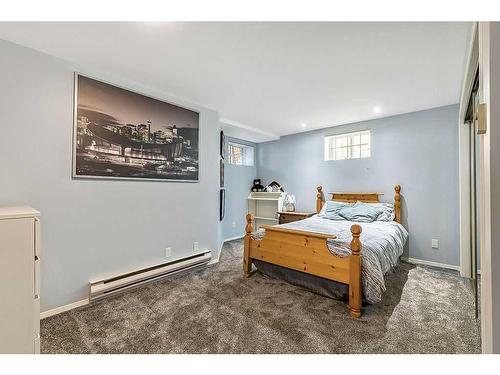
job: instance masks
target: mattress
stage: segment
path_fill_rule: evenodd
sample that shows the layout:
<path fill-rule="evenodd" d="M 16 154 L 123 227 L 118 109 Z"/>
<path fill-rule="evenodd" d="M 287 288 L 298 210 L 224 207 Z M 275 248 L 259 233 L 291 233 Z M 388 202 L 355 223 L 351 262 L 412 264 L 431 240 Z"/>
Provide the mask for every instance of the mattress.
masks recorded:
<path fill-rule="evenodd" d="M 366 301 L 373 304 L 379 302 L 386 289 L 384 275 L 397 265 L 399 257 L 401 256 L 408 237 L 408 232 L 401 224 L 394 222 L 377 221 L 370 223 L 359 223 L 348 221 L 335 221 L 323 218 L 316 215 L 310 218 L 281 225 L 277 227 L 330 234 L 334 234 L 336 238 L 327 240 L 327 247 L 333 256 L 346 257 L 350 255 L 350 243 L 353 238 L 349 228 L 354 224 L 358 224 L 363 228 L 360 238 L 362 245 L 361 253 L 362 257 L 362 278 L 363 296 Z M 255 261 L 256 266 L 264 273 L 274 277 L 279 277 L 291 283 L 308 288 L 315 292 L 334 298 L 346 298 L 346 287 L 334 282 L 310 275 L 306 276 L 300 272 L 273 265 L 263 264 L 264 262 Z M 265 230 L 260 229 L 251 236 L 256 240 L 261 240 L 265 234 Z"/>

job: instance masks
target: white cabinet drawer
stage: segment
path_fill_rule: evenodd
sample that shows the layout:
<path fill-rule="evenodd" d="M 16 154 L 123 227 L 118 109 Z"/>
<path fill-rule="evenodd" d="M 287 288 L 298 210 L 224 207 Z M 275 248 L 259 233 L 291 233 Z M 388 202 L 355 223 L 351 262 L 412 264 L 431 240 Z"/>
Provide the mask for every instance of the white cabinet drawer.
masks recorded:
<path fill-rule="evenodd" d="M 35 324 L 39 327 L 39 318 L 35 319 L 35 314 L 39 313 L 39 301 L 34 301 L 35 289 L 35 276 L 34 247 L 35 241 L 34 218 L 30 217 L 0 219 L 0 226 L 0 353 L 32 353 L 34 340 L 39 331 L 35 331 Z"/>

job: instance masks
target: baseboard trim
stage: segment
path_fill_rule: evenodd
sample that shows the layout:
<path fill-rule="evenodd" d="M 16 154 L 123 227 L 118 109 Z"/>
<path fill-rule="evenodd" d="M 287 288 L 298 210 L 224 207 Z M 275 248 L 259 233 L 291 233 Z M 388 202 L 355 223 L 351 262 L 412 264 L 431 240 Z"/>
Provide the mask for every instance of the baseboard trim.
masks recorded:
<path fill-rule="evenodd" d="M 402 260 L 412 264 L 420 265 L 424 265 L 436 267 L 453 270 L 458 271 L 460 271 L 460 266 L 451 265 L 437 262 L 435 262 L 424 260 L 413 258 L 408 257 L 408 258 L 405 257 L 401 257 Z"/>
<path fill-rule="evenodd" d="M 234 240 L 241 239 L 245 236 L 244 235 L 240 235 L 238 236 L 237 236 L 225 239 L 224 242 L 229 242 Z"/>
<path fill-rule="evenodd" d="M 57 315 L 70 310 L 87 305 L 88 303 L 89 305 L 89 299 L 87 298 L 82 300 L 78 301 L 62 306 L 49 310 L 40 313 L 40 319 L 44 319 L 52 316 Z"/>
<path fill-rule="evenodd" d="M 244 236 L 245 235 L 241 235 L 239 236 L 231 237 L 223 240 L 220 245 L 220 246 L 217 258 L 214 259 L 209 262 L 208 265 L 213 265 L 218 263 L 219 262 L 222 250 L 223 247 L 225 243 L 231 241 L 243 238 Z"/>
<path fill-rule="evenodd" d="M 40 319 L 43 319 L 69 311 L 76 308 L 84 306 L 90 303 L 88 298 L 78 301 L 46 311 L 40 313 Z M 207 265 L 211 265 L 216 264 L 219 262 L 222 250 L 224 243 L 234 240 L 240 239 L 244 237 L 244 235 L 240 235 L 242 236 L 237 236 L 229 238 L 223 240 L 220 246 L 217 258 L 210 261 Z"/>

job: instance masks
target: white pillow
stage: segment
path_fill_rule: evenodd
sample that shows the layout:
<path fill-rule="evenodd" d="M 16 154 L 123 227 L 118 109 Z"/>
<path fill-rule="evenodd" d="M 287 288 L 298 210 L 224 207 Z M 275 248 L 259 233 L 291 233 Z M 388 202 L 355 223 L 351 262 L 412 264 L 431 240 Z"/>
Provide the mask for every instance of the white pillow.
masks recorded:
<path fill-rule="evenodd" d="M 394 221 L 395 217 L 394 205 L 390 203 L 383 203 L 380 202 L 376 203 L 365 203 L 367 204 L 382 208 L 383 212 L 377 217 L 376 221 L 383 221 L 387 222 Z"/>
<path fill-rule="evenodd" d="M 328 203 L 330 202 L 334 202 L 335 206 L 340 205 L 344 205 L 353 204 L 346 202 L 333 200 L 329 200 L 324 202 L 322 208 L 318 214 L 318 216 L 324 216 L 327 210 L 329 205 Z"/>

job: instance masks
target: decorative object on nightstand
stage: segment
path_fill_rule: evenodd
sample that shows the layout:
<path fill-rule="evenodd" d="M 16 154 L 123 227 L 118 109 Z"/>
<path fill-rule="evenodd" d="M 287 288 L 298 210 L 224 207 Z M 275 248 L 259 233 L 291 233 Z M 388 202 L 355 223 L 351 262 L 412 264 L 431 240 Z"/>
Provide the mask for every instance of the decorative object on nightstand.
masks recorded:
<path fill-rule="evenodd" d="M 264 187 L 261 183 L 261 179 L 254 179 L 252 188 L 251 189 L 252 192 L 262 192 L 264 191 Z"/>
<path fill-rule="evenodd" d="M 292 212 L 296 211 L 295 210 L 295 206 L 296 202 L 295 196 L 291 194 L 286 194 L 285 199 L 284 197 L 283 211 Z"/>
<path fill-rule="evenodd" d="M 283 211 L 283 202 L 285 193 L 279 192 L 251 192 L 248 197 L 248 213 L 252 214 L 254 218 L 254 227 L 256 231 L 261 225 L 266 224 L 273 225 L 278 224 L 278 211 Z"/>
<path fill-rule="evenodd" d="M 270 187 L 272 192 L 283 192 L 285 191 L 283 187 L 278 182 L 274 181 L 273 181 L 267 186 Z M 267 188 L 266 189 L 267 191 Z"/>
<path fill-rule="evenodd" d="M 278 212 L 279 218 L 279 224 L 283 224 L 301 220 L 303 220 L 310 217 L 314 215 L 316 213 L 295 212 L 290 212 L 280 211 L 282 212 Z"/>

